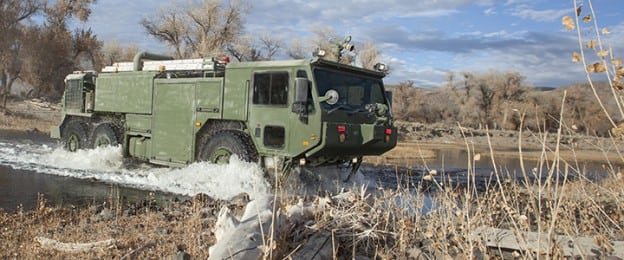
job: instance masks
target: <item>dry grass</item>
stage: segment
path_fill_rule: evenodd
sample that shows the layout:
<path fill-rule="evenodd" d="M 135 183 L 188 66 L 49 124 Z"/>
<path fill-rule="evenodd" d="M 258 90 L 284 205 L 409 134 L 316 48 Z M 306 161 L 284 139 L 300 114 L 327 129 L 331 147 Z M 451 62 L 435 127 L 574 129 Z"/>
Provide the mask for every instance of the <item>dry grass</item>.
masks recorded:
<path fill-rule="evenodd" d="M 573 168 L 561 167 L 561 174 L 552 174 L 531 170 L 524 179 L 506 179 L 501 174 L 493 173 L 494 183 L 483 192 L 478 192 L 471 179 L 466 187 L 455 188 L 444 181 L 444 176 L 432 180 L 437 187 L 438 192 L 431 194 L 416 192 L 409 188 L 415 186 L 418 191 L 426 182 L 418 184 L 407 184 L 396 190 L 383 189 L 373 194 L 357 190 L 349 194 L 347 198 L 335 199 L 316 214 L 312 224 L 308 224 L 306 230 L 309 234 L 322 233 L 332 234 L 332 243 L 335 249 L 334 256 L 341 258 L 380 257 L 384 259 L 409 258 L 438 259 L 469 259 L 486 257 L 559 258 L 564 257 L 560 248 L 543 244 L 535 251 L 505 251 L 486 247 L 484 241 L 473 235 L 479 227 L 493 227 L 511 230 L 520 242 L 524 240 L 523 232 L 537 232 L 544 237 L 553 238 L 557 235 L 595 238 L 596 246 L 603 249 L 602 255 L 614 254 L 607 241 L 624 241 L 624 177 L 622 173 L 612 172 L 602 180 L 595 180 L 592 176 L 578 175 L 572 180 Z M 433 209 L 427 201 L 432 197 L 434 201 Z M 301 239 L 292 245 L 305 242 Z"/>
<path fill-rule="evenodd" d="M 44 102 L 27 100 L 29 101 L 19 101 L 11 102 L 7 104 L 8 109 L 7 114 L 0 112 L 0 130 L 15 130 L 26 131 L 49 132 L 52 127 L 59 124 L 60 119 L 59 106 Z"/>
<path fill-rule="evenodd" d="M 266 231 L 266 239 L 275 246 L 270 258 L 278 259 L 291 254 L 315 234 L 331 235 L 332 255 L 338 258 L 378 257 L 385 259 L 420 257 L 424 259 L 456 258 L 507 257 L 536 258 L 538 253 L 530 251 L 501 251 L 486 247 L 483 241 L 473 236 L 475 229 L 484 226 L 510 229 L 522 239 L 521 232 L 537 231 L 545 236 L 564 235 L 596 238 L 596 244 L 604 249 L 606 255 L 611 254 L 608 241 L 624 240 L 624 174 L 612 170 L 603 180 L 575 173 L 575 169 L 563 165 L 558 174 L 528 169 L 524 178 L 508 179 L 504 173 L 493 173 L 494 183 L 478 192 L 470 173 L 465 187 L 455 187 L 446 182 L 448 176 L 438 176 L 429 182 L 404 183 L 397 189 L 380 189 L 372 194 L 360 188 L 338 198 L 310 198 L 312 204 L 319 205 L 316 213 L 305 218 L 287 220 L 289 227 Z M 125 256 L 136 258 L 160 258 L 171 255 L 182 249 L 194 258 L 203 259 L 208 256 L 208 247 L 214 243 L 213 229 L 219 207 L 228 203 L 204 198 L 181 202 L 162 207 L 152 204 L 149 199 L 139 204 L 126 204 L 113 196 L 105 204 L 79 209 L 48 207 L 42 197 L 38 208 L 30 212 L 0 213 L 0 254 L 2 258 L 121 258 Z M 113 247 L 72 254 L 44 248 L 34 240 L 38 237 L 52 238 L 62 242 L 81 243 L 116 239 Z M 540 256 L 551 258 L 562 257 L 557 248 L 542 245 Z M 289 205 L 296 204 L 299 200 L 284 196 L 278 208 L 284 209 Z M 438 188 L 436 193 L 417 192 L 425 185 L 433 185 Z M 330 200 L 321 205 L 320 200 Z"/>
<path fill-rule="evenodd" d="M 13 112 L 11 112 L 7 115 L 0 114 L 0 130 L 24 130 L 31 131 L 37 129 L 36 131 L 49 132 L 52 127 L 59 122 L 40 120 L 33 118 L 27 115 Z"/>
<path fill-rule="evenodd" d="M 80 209 L 51 207 L 46 205 L 45 200 L 41 196 L 37 209 L 26 212 L 19 210 L 13 213 L 0 212 L 0 259 L 34 259 L 43 257 L 53 259 L 102 259 L 111 258 L 134 259 L 161 258 L 176 254 L 180 249 L 200 259 L 206 259 L 208 255 L 208 247 L 215 243 L 212 231 L 216 220 L 216 216 L 221 206 L 227 204 L 221 201 L 212 200 L 197 195 L 193 200 L 173 203 L 165 207 L 158 206 L 149 199 L 137 204 L 125 204 L 114 198 L 103 204 Z M 43 247 L 36 240 L 40 237 L 57 240 L 64 243 L 89 243 L 111 239 L 115 241 L 111 247 L 97 249 L 79 253 L 71 253 Z"/>

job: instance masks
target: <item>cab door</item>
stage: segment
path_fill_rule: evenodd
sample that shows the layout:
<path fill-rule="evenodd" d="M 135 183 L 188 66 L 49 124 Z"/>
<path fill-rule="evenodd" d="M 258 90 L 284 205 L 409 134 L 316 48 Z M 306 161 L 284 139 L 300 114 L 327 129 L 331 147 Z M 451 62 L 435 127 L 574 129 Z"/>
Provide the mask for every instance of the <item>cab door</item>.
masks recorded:
<path fill-rule="evenodd" d="M 296 78 L 306 77 L 305 71 L 283 70 L 271 70 L 269 71 L 257 71 L 252 74 L 250 92 L 250 100 L 249 121 L 253 138 L 258 147 L 258 151 L 262 154 L 275 155 L 290 157 L 294 157 L 309 149 L 319 142 L 320 127 L 311 127 L 318 124 L 311 123 L 318 119 L 313 117 L 317 116 L 313 109 L 306 109 L 304 116 L 293 109 L 293 105 L 295 98 L 294 87 Z"/>
<path fill-rule="evenodd" d="M 289 111 L 288 106 L 289 102 L 288 98 L 291 86 L 290 81 L 290 73 L 286 70 L 272 70 L 270 71 L 257 71 L 251 74 L 251 78 L 250 98 L 249 121 L 253 139 L 257 145 L 258 150 L 261 154 L 286 155 L 288 148 L 288 143 L 286 139 L 289 133 Z"/>

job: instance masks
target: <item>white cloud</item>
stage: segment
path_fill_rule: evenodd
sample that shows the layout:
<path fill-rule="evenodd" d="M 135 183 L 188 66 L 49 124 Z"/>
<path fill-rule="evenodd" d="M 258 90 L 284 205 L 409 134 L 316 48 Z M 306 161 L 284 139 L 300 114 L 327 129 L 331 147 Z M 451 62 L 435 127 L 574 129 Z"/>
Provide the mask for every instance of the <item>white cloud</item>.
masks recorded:
<path fill-rule="evenodd" d="M 576 82 L 583 81 L 582 66 L 571 61 L 571 54 L 577 46 L 575 41 L 574 35 L 563 32 L 554 34 L 526 33 L 527 43 L 476 51 L 471 53 L 457 55 L 453 63 L 453 67 L 458 69 L 465 68 L 470 68 L 470 71 L 482 72 L 494 69 L 500 71 L 511 71 L 518 72 L 527 77 L 527 82 L 536 86 L 542 86 L 555 87 Z"/>
<path fill-rule="evenodd" d="M 532 9 L 524 5 L 522 5 L 515 8 L 511 11 L 511 15 L 525 19 L 542 22 L 551 22 L 559 19 L 563 16 L 570 13 L 572 9 L 556 9 L 540 10 L 536 10 Z"/>
<path fill-rule="evenodd" d="M 524 3 L 528 3 L 533 1 L 535 0 L 507 0 L 504 5 L 506 6 L 511 5 L 519 4 Z"/>
<path fill-rule="evenodd" d="M 540 22 L 555 22 L 572 10 L 555 8 L 560 4 L 553 4 L 549 1 L 542 1 L 538 8 L 526 4 L 534 5 L 535 0 L 448 0 L 426 1 L 400 0 L 306 1 L 267 0 L 250 0 L 252 7 L 249 14 L 245 15 L 245 29 L 252 34 L 267 32 L 283 39 L 287 45 L 291 37 L 304 38 L 310 36 L 311 26 L 320 25 L 335 29 L 340 35 L 351 34 L 356 44 L 371 40 L 381 48 L 386 62 L 391 66 L 392 71 L 387 79 L 392 83 L 413 79 L 419 86 L 435 86 L 443 83 L 446 71 L 451 69 L 471 71 L 495 69 L 518 71 L 537 85 L 555 86 L 559 83 L 579 80 L 569 75 L 577 75 L 579 65 L 570 63 L 569 53 L 578 48 L 572 33 L 564 32 L 532 33 L 532 29 L 520 20 L 515 26 L 491 26 L 487 23 L 497 23 L 513 16 Z M 156 15 L 157 9 L 167 1 L 148 0 L 132 1 L 108 0 L 98 2 L 94 7 L 92 18 L 88 25 L 103 40 L 117 39 L 122 43 L 137 43 L 140 47 L 160 52 L 165 51 L 165 47 L 146 34 L 139 24 L 140 18 Z M 605 37 L 614 47 L 624 46 L 624 22 L 617 26 L 609 25 L 613 33 Z M 623 56 L 624 50 L 616 49 L 614 53 Z M 466 10 L 478 10 L 475 14 Z M 458 19 L 475 19 L 469 21 Z"/>
<path fill-rule="evenodd" d="M 496 9 L 492 7 L 490 8 L 489 8 L 485 10 L 484 11 L 483 13 L 488 16 L 497 14 Z"/>

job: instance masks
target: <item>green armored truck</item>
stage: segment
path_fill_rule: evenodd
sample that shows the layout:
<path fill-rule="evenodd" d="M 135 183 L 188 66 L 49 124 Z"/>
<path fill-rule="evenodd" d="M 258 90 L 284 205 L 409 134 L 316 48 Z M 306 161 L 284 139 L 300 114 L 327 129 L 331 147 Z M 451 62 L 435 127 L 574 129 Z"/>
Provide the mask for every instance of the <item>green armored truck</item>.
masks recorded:
<path fill-rule="evenodd" d="M 316 166 L 330 164 L 351 164 L 355 172 L 365 155 L 379 155 L 393 148 L 397 141 L 397 132 L 392 119 L 390 93 L 385 91 L 382 79 L 385 75 L 382 63 L 373 71 L 324 59 L 322 50 L 317 50 L 315 58 L 302 60 L 243 62 L 209 59 L 192 59 L 176 60 L 170 57 L 143 52 L 137 54 L 132 62 L 120 62 L 106 67 L 100 72 L 76 72 L 67 76 L 65 80 L 66 87 L 62 102 L 62 121 L 51 132 L 52 137 L 61 139 L 66 149 L 73 151 L 107 145 L 121 145 L 124 156 L 160 165 L 181 166 L 199 161 L 208 161 L 216 163 L 228 162 L 233 154 L 243 160 L 255 162 L 268 169 L 287 170 L 295 166 Z"/>

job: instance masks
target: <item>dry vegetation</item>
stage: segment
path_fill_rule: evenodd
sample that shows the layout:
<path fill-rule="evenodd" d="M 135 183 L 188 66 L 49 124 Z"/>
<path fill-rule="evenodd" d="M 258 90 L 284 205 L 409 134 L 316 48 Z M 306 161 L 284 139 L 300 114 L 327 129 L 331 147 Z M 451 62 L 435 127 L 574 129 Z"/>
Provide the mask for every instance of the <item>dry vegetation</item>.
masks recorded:
<path fill-rule="evenodd" d="M 566 124 L 566 134 L 578 134 L 598 136 L 609 136 L 609 131 L 614 127 L 607 119 L 592 93 L 589 83 L 584 83 L 553 89 L 541 89 L 528 86 L 523 83 L 523 77 L 516 73 L 492 71 L 483 74 L 461 73 L 461 80 L 454 80 L 455 74 L 449 74 L 448 86 L 430 89 L 418 88 L 410 81 L 389 88 L 393 91 L 393 111 L 396 118 L 403 121 L 445 125 L 454 127 L 458 124 L 464 127 L 482 129 L 519 130 L 521 119 L 525 129 L 540 132 L 556 131 L 559 123 L 559 111 L 565 101 L 563 119 Z M 605 107 L 611 115 L 617 112 L 617 105 L 615 100 L 611 98 L 611 86 L 606 82 L 599 82 L 594 84 L 601 99 L 605 100 Z M 567 92 L 567 98 L 563 100 L 563 91 Z"/>
<path fill-rule="evenodd" d="M 474 173 L 470 171 L 464 185 L 449 182 L 451 176 L 437 175 L 433 171 L 415 183 L 402 183 L 397 189 L 381 188 L 372 194 L 357 188 L 343 196 L 306 198 L 307 202 L 317 206 L 314 214 L 287 221 L 287 228 L 275 228 L 276 248 L 268 247 L 272 258 L 286 258 L 306 243 L 320 236 L 325 239 L 330 258 L 360 258 L 469 259 L 489 257 L 516 258 L 564 258 L 563 247 L 550 242 L 560 235 L 574 239 L 568 247 L 580 244 L 578 238 L 591 238 L 593 250 L 574 252 L 579 257 L 623 255 L 623 249 L 615 244 L 624 240 L 624 174 L 619 167 L 623 162 L 620 138 L 605 139 L 619 156 L 603 159 L 607 167 L 603 176 L 595 176 L 569 165 L 562 155 L 568 153 L 575 157 L 574 146 L 562 146 L 562 138 L 575 133 L 604 136 L 619 135 L 617 122 L 621 120 L 621 90 L 622 66 L 602 46 L 595 43 L 588 49 L 595 50 L 600 61 L 585 66 L 588 72 L 606 73 L 608 80 L 598 84 L 590 82 L 555 90 L 546 91 L 524 86 L 521 74 L 493 72 L 479 74 L 462 72 L 458 81 L 455 73 L 449 74 L 448 86 L 433 90 L 414 88 L 410 81 L 394 87 L 395 115 L 400 119 L 430 124 L 436 122 L 485 129 L 529 130 L 537 134 L 525 136 L 522 132 L 514 136 L 519 156 L 523 158 L 523 144 L 533 142 L 541 146 L 536 155 L 543 167 L 532 169 L 523 167 L 519 178 L 509 178 L 509 173 L 492 170 L 490 186 L 479 186 Z M 161 258 L 183 251 L 198 259 L 208 257 L 208 247 L 214 243 L 213 227 L 218 209 L 223 205 L 239 210 L 244 203 L 214 201 L 199 195 L 194 200 L 157 206 L 148 200 L 141 204 L 127 204 L 113 196 L 105 204 L 82 208 L 59 208 L 47 206 L 42 197 L 36 210 L 26 212 L 19 210 L 14 213 L 0 212 L 0 254 L 1 258 Z M 536 232 L 543 238 L 525 250 L 511 250 L 492 247 L 478 231 L 483 227 L 495 227 L 510 230 L 518 243 L 527 242 L 527 232 Z M 77 253 L 65 252 L 42 246 L 41 237 L 68 243 L 85 243 L 114 240 L 105 247 Z M 478 160 L 471 144 L 487 142 L 490 155 L 494 163 L 497 157 L 489 134 L 477 141 L 469 137 L 462 139 L 474 160 Z M 578 28 L 581 42 L 580 24 L 581 10 L 577 9 L 576 18 L 562 19 L 568 29 Z M 0 125 L 29 124 L 20 121 L 22 117 L 8 115 Z M 279 201 L 280 206 L 300 203 L 297 197 Z M 585 62 L 586 54 L 582 51 L 574 54 L 575 59 Z M 397 159 L 409 149 L 404 146 L 395 151 Z M 591 13 L 581 19 L 589 25 L 595 15 Z M 544 142 L 547 131 L 556 141 Z M 434 193 L 422 192 L 435 186 Z M 596 26 L 592 31 L 605 33 Z"/>
<path fill-rule="evenodd" d="M 613 246 L 609 241 L 624 239 L 624 209 L 622 179 L 618 177 L 595 182 L 584 179 L 573 182 L 555 184 L 553 180 L 527 186 L 516 181 L 504 182 L 481 193 L 463 189 L 442 188 L 435 196 L 436 206 L 427 213 L 426 195 L 417 195 L 407 190 L 384 190 L 377 195 L 363 194 L 354 194 L 345 200 L 339 201 L 318 214 L 312 227 L 317 232 L 326 232 L 333 235 L 337 257 L 380 257 L 384 259 L 409 258 L 436 259 L 469 259 L 495 256 L 533 258 L 540 256 L 550 258 L 562 258 L 561 249 L 545 242 L 535 251 L 510 251 L 500 252 L 495 248 L 487 247 L 484 239 L 474 234 L 479 227 L 495 227 L 509 229 L 522 241 L 521 232 L 532 231 L 541 232 L 545 238 L 552 238 L 556 235 L 564 235 L 572 237 L 588 237 L 597 239 L 595 247 L 602 249 L 602 256 L 613 254 Z M 577 255 L 590 255 L 589 251 Z"/>
<path fill-rule="evenodd" d="M 60 120 L 60 106 L 57 104 L 53 104 L 35 99 L 32 100 L 12 101 L 7 103 L 7 113 L 0 113 L 0 130 L 9 130 L 35 132 L 49 133 L 49 132 L 52 127 L 57 125 Z"/>
<path fill-rule="evenodd" d="M 314 214 L 300 216 L 281 222 L 285 226 L 275 227 L 274 242 L 276 246 L 270 253 L 275 260 L 295 253 L 311 240 L 324 238 L 327 242 L 319 253 L 339 258 L 414 258 L 421 259 L 462 258 L 466 259 L 499 256 L 506 258 L 563 257 L 563 249 L 548 242 L 561 235 L 575 239 L 584 237 L 593 240 L 593 251 L 579 251 L 575 255 L 621 256 L 624 252 L 613 241 L 624 241 L 624 173 L 611 170 L 603 176 L 590 176 L 558 160 L 545 161 L 543 170 L 527 169 L 519 179 L 511 178 L 504 172 L 492 172 L 490 186 L 479 186 L 474 174 L 469 174 L 464 184 L 459 186 L 449 181 L 451 176 L 437 175 L 434 171 L 414 183 L 403 183 L 397 188 L 379 188 L 373 193 L 358 188 L 336 197 L 314 197 L 303 200 L 315 207 Z M 247 201 L 243 199 L 227 202 L 217 201 L 198 195 L 192 200 L 157 206 L 148 199 L 139 203 L 125 203 L 115 196 L 113 191 L 110 199 L 103 204 L 82 208 L 58 208 L 46 206 L 42 197 L 37 208 L 29 212 L 1 213 L 0 218 L 0 250 L 2 257 L 17 258 L 53 257 L 58 258 L 117 258 L 122 257 L 147 258 L 174 255 L 180 250 L 200 259 L 208 257 L 208 248 L 216 242 L 213 234 L 217 213 L 223 205 L 239 211 Z M 492 248 L 478 232 L 482 227 L 494 227 L 510 230 L 520 242 L 527 239 L 522 232 L 538 232 L 543 239 L 530 250 L 513 250 Z M 99 241 L 113 241 L 103 248 L 88 249 L 83 252 L 65 252 L 58 246 L 46 246 L 41 241 L 46 238 L 66 243 L 91 243 Z M 277 203 L 276 211 L 303 202 L 300 198 L 285 197 Z M 265 231 L 265 237 L 269 242 L 269 231 Z"/>
<path fill-rule="evenodd" d="M 41 195 L 36 209 L 26 212 L 19 209 L 13 213 L 0 212 L 0 254 L 3 259 L 33 259 L 43 257 L 58 259 L 100 259 L 104 258 L 141 259 L 174 256 L 180 252 L 185 252 L 197 259 L 206 259 L 208 255 L 208 247 L 214 243 L 213 229 L 216 221 L 216 215 L 222 206 L 228 207 L 235 212 L 239 211 L 246 201 L 244 197 L 236 197 L 229 202 L 213 200 L 204 195 L 197 195 L 193 199 L 184 201 L 174 201 L 165 206 L 156 204 L 152 197 L 140 202 L 126 202 L 115 196 L 116 192 L 112 189 L 110 198 L 103 203 L 82 208 L 70 208 L 50 207 Z M 72 249 L 66 244 L 74 244 Z M 104 246 L 93 246 L 99 243 Z M 54 244 L 48 241 L 54 239 Z"/>

